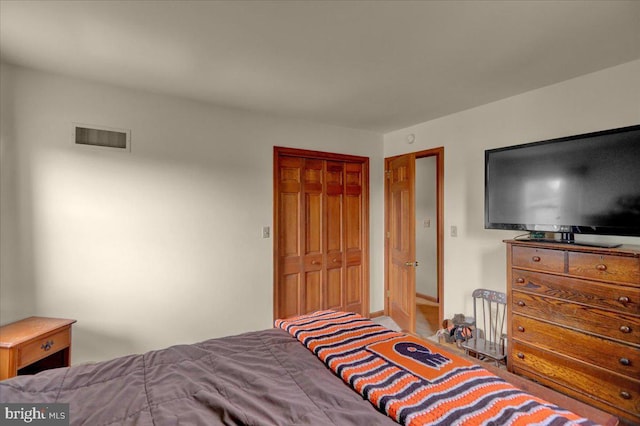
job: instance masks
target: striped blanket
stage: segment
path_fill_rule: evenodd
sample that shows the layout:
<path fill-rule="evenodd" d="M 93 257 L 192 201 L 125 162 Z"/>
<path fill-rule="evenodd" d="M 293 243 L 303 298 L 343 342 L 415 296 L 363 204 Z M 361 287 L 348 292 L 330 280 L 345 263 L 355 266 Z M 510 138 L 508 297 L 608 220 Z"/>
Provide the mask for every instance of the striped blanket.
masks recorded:
<path fill-rule="evenodd" d="M 392 331 L 354 313 L 331 311 L 319 311 L 314 313 L 284 320 L 276 320 L 275 325 L 289 332 L 325 363 L 331 370 L 376 407 L 399 423 L 405 425 L 592 425 L 595 423 L 522 391 L 478 365 L 463 358 L 441 350 L 436 346 L 406 334 Z"/>

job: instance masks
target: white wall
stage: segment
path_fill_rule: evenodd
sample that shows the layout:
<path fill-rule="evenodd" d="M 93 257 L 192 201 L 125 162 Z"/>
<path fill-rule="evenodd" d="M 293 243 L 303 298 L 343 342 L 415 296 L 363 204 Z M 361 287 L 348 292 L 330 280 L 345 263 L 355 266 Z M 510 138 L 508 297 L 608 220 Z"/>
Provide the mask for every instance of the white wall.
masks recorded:
<path fill-rule="evenodd" d="M 374 133 L 257 115 L 168 97 L 119 88 L 3 65 L 1 71 L 1 150 L 2 260 L 0 322 L 5 323 L 30 315 L 75 318 L 73 363 L 96 360 L 272 326 L 273 311 L 272 274 L 272 239 L 261 239 L 263 225 L 272 226 L 273 145 L 342 153 L 370 157 L 371 203 L 371 311 L 383 310 L 383 158 L 382 135 Z M 84 123 L 131 129 L 133 149 L 128 153 L 72 145 L 71 122 Z"/>
<path fill-rule="evenodd" d="M 447 318 L 458 312 L 471 313 L 470 294 L 474 288 L 485 287 L 504 291 L 506 287 L 506 251 L 502 240 L 517 236 L 520 232 L 485 230 L 483 220 L 484 150 L 498 147 L 631 125 L 640 124 L 640 60 L 628 63 L 462 112 L 393 132 L 384 136 L 384 149 L 385 157 L 442 146 L 445 148 L 445 220 L 444 311 Z M 612 241 L 631 244 L 640 244 L 640 238 L 620 237 L 581 237 L 585 240 Z M 414 145 L 406 144 L 406 137 L 410 133 L 417 135 Z M 452 225 L 458 226 L 458 238 L 450 237 L 449 230 Z"/>

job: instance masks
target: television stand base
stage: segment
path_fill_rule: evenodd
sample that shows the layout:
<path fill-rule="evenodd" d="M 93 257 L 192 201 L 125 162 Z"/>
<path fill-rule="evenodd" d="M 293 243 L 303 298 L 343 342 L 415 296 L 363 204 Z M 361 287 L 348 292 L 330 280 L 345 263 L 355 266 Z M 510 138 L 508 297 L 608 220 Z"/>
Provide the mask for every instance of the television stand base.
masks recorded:
<path fill-rule="evenodd" d="M 564 244 L 576 246 L 582 246 L 602 248 L 616 248 L 621 246 L 622 244 L 611 243 L 591 242 L 577 242 L 573 239 L 569 240 L 559 239 L 543 239 L 545 238 L 540 239 L 536 238 L 532 239 L 531 238 L 527 241 L 538 242 L 544 242 L 551 243 Z"/>

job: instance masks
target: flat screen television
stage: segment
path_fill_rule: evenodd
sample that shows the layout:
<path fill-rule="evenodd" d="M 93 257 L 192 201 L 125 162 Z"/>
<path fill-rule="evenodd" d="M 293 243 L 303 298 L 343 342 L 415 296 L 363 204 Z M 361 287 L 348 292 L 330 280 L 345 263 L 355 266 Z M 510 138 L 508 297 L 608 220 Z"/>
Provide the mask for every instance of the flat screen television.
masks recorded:
<path fill-rule="evenodd" d="M 626 127 L 500 148 L 485 150 L 485 229 L 521 230 L 542 233 L 555 233 L 560 235 L 559 241 L 575 244 L 575 233 L 629 236 L 640 236 L 640 125 Z"/>

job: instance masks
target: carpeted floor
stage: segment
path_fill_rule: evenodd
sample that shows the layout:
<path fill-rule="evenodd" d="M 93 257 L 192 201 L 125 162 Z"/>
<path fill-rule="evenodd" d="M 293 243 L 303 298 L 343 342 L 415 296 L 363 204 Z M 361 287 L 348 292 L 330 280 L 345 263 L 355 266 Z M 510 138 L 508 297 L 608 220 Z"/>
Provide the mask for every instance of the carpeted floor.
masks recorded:
<path fill-rule="evenodd" d="M 437 330 L 441 328 L 439 320 L 439 309 L 438 304 L 429 300 L 417 297 L 416 302 L 416 333 L 423 337 L 429 337 L 436 334 Z"/>
<path fill-rule="evenodd" d="M 395 331 L 402 331 L 398 324 L 391 318 L 387 316 L 382 316 L 380 317 L 372 318 L 372 322 L 373 321 L 385 327 Z M 423 337 L 423 338 L 432 340 L 436 342 L 438 341 L 437 337 L 435 336 L 436 332 L 430 332 L 430 329 L 421 326 L 417 320 L 416 327 L 416 333 Z"/>
<path fill-rule="evenodd" d="M 394 320 L 387 316 L 382 316 L 374 318 L 371 319 L 372 321 L 381 325 L 389 329 L 396 331 L 401 331 L 401 329 L 395 321 Z"/>

